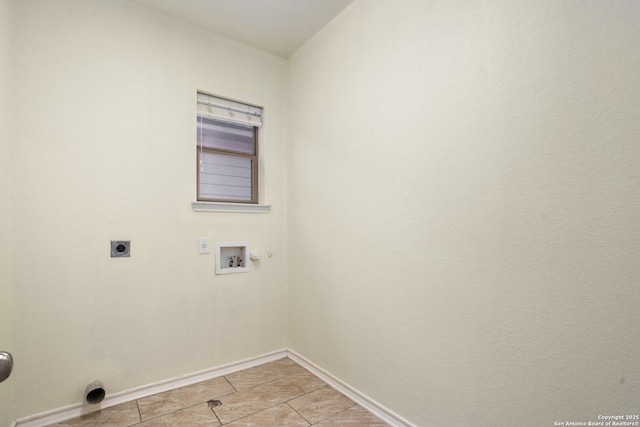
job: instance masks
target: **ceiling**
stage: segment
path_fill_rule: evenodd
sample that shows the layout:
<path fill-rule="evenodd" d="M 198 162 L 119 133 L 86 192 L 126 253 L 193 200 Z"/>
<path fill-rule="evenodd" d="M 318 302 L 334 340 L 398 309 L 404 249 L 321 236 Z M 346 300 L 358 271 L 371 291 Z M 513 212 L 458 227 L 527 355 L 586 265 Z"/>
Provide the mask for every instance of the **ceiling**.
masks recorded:
<path fill-rule="evenodd" d="M 282 57 L 286 59 L 354 0 L 132 0 L 134 2 L 176 17 L 182 20 L 224 36 Z"/>

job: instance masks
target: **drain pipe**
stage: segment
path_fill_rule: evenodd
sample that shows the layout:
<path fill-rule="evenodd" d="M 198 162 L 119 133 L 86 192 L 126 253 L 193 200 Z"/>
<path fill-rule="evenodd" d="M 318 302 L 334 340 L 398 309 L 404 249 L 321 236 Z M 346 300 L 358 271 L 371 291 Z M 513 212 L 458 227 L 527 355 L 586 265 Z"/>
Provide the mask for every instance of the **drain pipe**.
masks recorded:
<path fill-rule="evenodd" d="M 92 382 L 86 387 L 85 394 L 86 398 L 85 399 L 87 403 L 92 404 L 96 404 L 101 403 L 105 396 L 105 391 L 104 386 L 102 382 L 96 380 Z"/>

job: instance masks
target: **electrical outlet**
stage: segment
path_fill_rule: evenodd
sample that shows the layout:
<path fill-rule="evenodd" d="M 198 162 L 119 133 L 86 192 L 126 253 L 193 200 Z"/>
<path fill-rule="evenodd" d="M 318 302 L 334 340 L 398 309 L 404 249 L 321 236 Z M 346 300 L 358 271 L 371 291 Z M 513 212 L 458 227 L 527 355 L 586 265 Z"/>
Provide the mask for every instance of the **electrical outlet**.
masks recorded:
<path fill-rule="evenodd" d="M 201 237 L 198 239 L 199 243 L 199 254 L 208 254 L 210 253 L 210 249 L 209 240 L 207 237 Z"/>

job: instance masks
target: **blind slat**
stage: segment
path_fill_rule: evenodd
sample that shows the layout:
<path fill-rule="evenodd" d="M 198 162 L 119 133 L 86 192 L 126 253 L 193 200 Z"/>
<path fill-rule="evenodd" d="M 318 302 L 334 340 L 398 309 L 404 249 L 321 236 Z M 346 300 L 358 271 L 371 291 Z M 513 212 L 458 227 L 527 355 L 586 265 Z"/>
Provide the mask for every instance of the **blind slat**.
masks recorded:
<path fill-rule="evenodd" d="M 250 201 L 252 197 L 252 159 L 213 153 L 203 152 L 201 155 L 202 162 L 200 174 L 200 198 L 223 199 L 245 201 Z"/>
<path fill-rule="evenodd" d="M 198 116 L 197 142 L 204 147 L 216 149 L 223 149 L 252 155 L 255 153 L 254 128 L 242 125 L 218 122 L 209 118 Z"/>
<path fill-rule="evenodd" d="M 200 194 L 205 198 L 218 198 L 238 200 L 251 200 L 251 187 L 245 188 L 219 185 L 205 184 L 200 183 Z"/>

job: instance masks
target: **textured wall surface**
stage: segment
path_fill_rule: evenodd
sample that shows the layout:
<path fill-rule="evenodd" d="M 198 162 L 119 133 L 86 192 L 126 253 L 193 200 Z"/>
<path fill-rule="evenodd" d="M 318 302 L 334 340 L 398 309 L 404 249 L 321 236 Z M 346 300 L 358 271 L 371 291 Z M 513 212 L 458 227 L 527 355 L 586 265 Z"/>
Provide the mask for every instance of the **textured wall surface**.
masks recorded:
<path fill-rule="evenodd" d="M 284 162 L 286 61 L 210 34 L 125 0 L 15 1 L 14 36 L 17 140 L 15 157 L 14 248 L 16 358 L 21 363 L 15 373 L 17 418 L 82 401 L 85 385 L 96 378 L 103 381 L 109 394 L 283 348 L 286 344 L 285 166 Z M 193 213 L 190 203 L 195 199 L 196 163 L 196 90 L 202 90 L 266 107 L 267 192 L 273 207 L 270 214 Z M 273 258 L 264 257 L 249 274 L 215 276 L 215 255 L 198 255 L 197 237 L 208 236 L 214 249 L 216 241 L 249 241 L 257 252 L 273 251 Z M 132 240 L 131 258 L 110 259 L 109 240 Z"/>
<path fill-rule="evenodd" d="M 550 426 L 555 421 L 595 420 L 599 414 L 638 413 L 640 398 L 640 136 L 640 4 L 632 1 L 407 1 L 357 0 L 289 60 L 289 169 L 290 347 L 419 426 Z"/>
<path fill-rule="evenodd" d="M 13 347 L 17 362 L 15 376 L 0 385 L 0 426 L 8 420 L 79 402 L 87 382 L 100 378 L 112 393 L 278 349 L 288 345 L 312 361 L 419 426 L 548 426 L 557 421 L 592 420 L 600 414 L 637 413 L 640 399 L 640 245 L 640 5 L 634 1 L 485 1 L 361 0 L 354 3 L 287 62 L 186 25 L 125 0 L 0 0 L 0 237 L 0 320 L 15 327 L 0 327 L 0 345 Z M 195 197 L 195 92 L 199 89 L 266 107 L 267 191 L 273 207 L 269 215 L 193 213 L 189 204 Z M 214 276 L 214 255 L 198 256 L 196 242 L 200 235 L 215 241 L 248 240 L 259 252 L 273 251 L 273 258 L 264 257 L 249 275 Z M 132 239 L 132 258 L 110 260 L 107 243 L 113 239 Z"/>
<path fill-rule="evenodd" d="M 12 256 L 11 234 L 10 183 L 12 128 L 13 124 L 11 98 L 12 72 L 12 0 L 0 0 L 0 351 L 13 351 L 12 302 L 11 260 Z M 13 418 L 13 398 L 14 376 L 0 384 L 0 426 L 7 426 Z"/>

